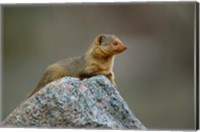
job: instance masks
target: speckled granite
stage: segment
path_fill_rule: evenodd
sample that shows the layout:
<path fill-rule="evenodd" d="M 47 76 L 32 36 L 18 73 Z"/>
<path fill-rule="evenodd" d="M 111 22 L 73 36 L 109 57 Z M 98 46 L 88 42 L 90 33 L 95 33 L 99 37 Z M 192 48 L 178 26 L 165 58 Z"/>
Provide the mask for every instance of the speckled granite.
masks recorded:
<path fill-rule="evenodd" d="M 25 101 L 14 110 L 4 121 L 1 125 L 1 127 L 36 127 L 59 128 L 95 128 L 118 129 L 146 129 L 137 118 L 133 114 L 129 108 L 127 104 L 116 89 L 105 76 L 96 76 L 91 78 L 81 81 L 77 78 L 66 77 L 50 83 L 44 88 L 30 98 Z"/>

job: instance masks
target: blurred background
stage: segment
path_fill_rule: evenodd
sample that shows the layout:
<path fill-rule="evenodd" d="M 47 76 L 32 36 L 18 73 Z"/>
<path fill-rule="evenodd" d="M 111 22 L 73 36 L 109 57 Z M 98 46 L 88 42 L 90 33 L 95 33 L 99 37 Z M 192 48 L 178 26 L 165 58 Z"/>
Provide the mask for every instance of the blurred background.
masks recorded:
<path fill-rule="evenodd" d="M 114 34 L 120 38 L 128 47 L 127 51 L 117 56 L 115 61 L 114 70 L 118 87 L 122 96 L 138 119 L 149 129 L 170 130 L 179 129 L 184 130 L 195 129 L 194 96 L 194 32 L 195 2 L 166 3 L 142 3 L 120 4 L 73 4 L 51 5 L 16 5 L 3 6 L 2 10 L 3 28 L 3 43 L 2 47 L 3 55 L 2 73 L 3 77 L 3 99 L 2 120 L 4 120 L 19 104 L 25 100 L 27 95 L 37 84 L 46 67 L 51 64 L 63 58 L 82 55 L 97 35 L 101 33 Z"/>

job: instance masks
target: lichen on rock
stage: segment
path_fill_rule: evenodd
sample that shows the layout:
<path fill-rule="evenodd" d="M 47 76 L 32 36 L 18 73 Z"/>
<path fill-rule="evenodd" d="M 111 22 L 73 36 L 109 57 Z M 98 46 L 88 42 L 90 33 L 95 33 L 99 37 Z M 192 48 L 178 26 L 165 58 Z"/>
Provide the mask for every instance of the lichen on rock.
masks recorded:
<path fill-rule="evenodd" d="M 5 119 L 1 125 L 3 127 L 34 127 L 57 128 L 94 128 L 117 129 L 146 129 L 142 123 L 136 118 L 129 108 L 127 104 L 121 96 L 117 89 L 115 88 L 105 76 L 96 76 L 91 78 L 85 79 L 81 81 L 77 78 L 69 77 L 65 77 L 50 83 L 31 97 L 23 102 Z"/>

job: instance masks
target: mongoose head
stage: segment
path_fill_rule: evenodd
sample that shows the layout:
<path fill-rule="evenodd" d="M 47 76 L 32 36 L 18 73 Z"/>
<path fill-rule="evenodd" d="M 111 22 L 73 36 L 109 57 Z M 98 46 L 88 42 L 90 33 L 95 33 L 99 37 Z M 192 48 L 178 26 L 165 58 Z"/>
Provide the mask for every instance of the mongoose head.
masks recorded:
<path fill-rule="evenodd" d="M 95 40 L 96 50 L 100 50 L 97 52 L 102 52 L 102 55 L 106 56 L 107 55 L 109 56 L 118 54 L 126 50 L 127 48 L 127 47 L 119 38 L 114 35 L 106 34 L 101 34 L 97 36 Z"/>

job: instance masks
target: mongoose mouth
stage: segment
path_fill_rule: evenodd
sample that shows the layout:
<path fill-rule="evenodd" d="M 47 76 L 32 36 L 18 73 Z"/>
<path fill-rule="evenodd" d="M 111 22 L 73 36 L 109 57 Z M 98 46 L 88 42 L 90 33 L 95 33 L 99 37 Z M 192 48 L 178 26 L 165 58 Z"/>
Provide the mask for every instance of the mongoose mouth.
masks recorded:
<path fill-rule="evenodd" d="M 124 45 L 123 51 L 127 50 L 127 46 Z"/>

